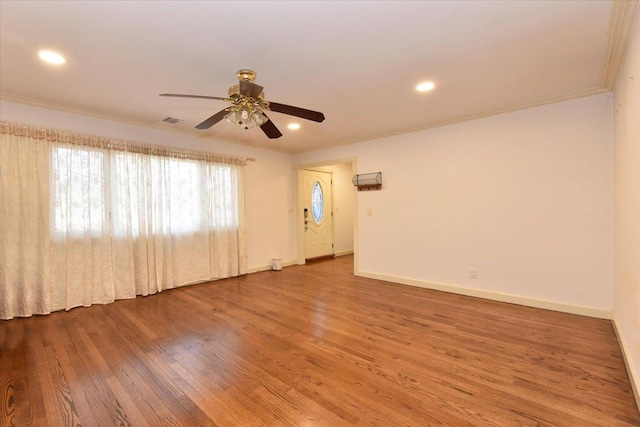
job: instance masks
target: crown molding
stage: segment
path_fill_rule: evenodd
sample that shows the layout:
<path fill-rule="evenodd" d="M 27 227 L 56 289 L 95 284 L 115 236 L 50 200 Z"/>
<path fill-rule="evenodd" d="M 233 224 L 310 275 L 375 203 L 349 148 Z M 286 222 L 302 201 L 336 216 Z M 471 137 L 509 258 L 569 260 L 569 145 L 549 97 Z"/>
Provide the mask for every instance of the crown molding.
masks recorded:
<path fill-rule="evenodd" d="M 405 134 L 458 123 L 498 115 L 516 111 L 580 98 L 603 94 L 611 92 L 609 89 L 599 87 L 577 91 L 561 96 L 499 109 L 453 119 L 436 122 L 420 127 L 389 133 L 365 137 L 360 139 L 341 142 L 319 148 L 306 150 L 295 151 L 294 154 L 302 154 L 315 151 L 367 141 Z"/>
<path fill-rule="evenodd" d="M 430 128 L 443 126 L 460 122 L 472 120 L 531 108 L 580 98 L 603 94 L 610 92 L 610 90 L 600 87 L 572 92 L 568 94 L 529 103 L 521 104 L 501 109 L 493 110 L 461 118 L 437 122 L 430 125 L 424 128 Z"/>
<path fill-rule="evenodd" d="M 161 124 L 142 121 L 128 120 L 121 117 L 98 113 L 88 110 L 73 108 L 59 104 L 21 96 L 4 92 L 0 92 L 0 100 L 5 100 L 11 102 L 74 114 L 82 115 L 104 120 L 113 121 L 141 127 L 148 128 L 180 134 L 208 140 L 246 146 L 254 148 L 291 154 L 292 152 L 276 147 L 259 147 L 254 144 L 212 136 L 199 131 L 177 127 L 167 124 Z"/>
<path fill-rule="evenodd" d="M 61 105 L 6 93 L 0 92 L 0 99 L 23 104 L 93 117 L 100 119 L 120 122 L 138 126 L 194 136 L 198 138 L 224 142 L 290 154 L 294 155 L 362 142 L 384 138 L 448 125 L 530 108 L 580 98 L 611 92 L 607 89 L 599 87 L 570 93 L 562 96 L 485 112 L 444 121 L 435 122 L 421 127 L 390 133 L 369 136 L 361 139 L 345 141 L 330 145 L 304 150 L 288 150 L 269 147 L 257 147 L 252 144 L 212 137 L 196 131 L 150 123 L 127 120 L 117 117 L 66 107 Z"/>
<path fill-rule="evenodd" d="M 69 107 L 64 105 L 22 96 L 4 92 L 0 92 L 0 100 L 4 100 L 12 102 L 37 107 L 74 114 L 82 115 L 104 120 L 113 121 L 139 126 L 178 133 L 188 133 L 199 137 L 197 133 L 171 127 L 146 122 L 129 120 L 119 117 L 106 114 L 96 113 L 92 111 Z"/>
<path fill-rule="evenodd" d="M 614 87 L 624 58 L 638 4 L 638 0 L 613 0 L 609 24 L 608 39 L 608 43 L 604 66 L 601 78 L 601 86 L 611 91 Z"/>

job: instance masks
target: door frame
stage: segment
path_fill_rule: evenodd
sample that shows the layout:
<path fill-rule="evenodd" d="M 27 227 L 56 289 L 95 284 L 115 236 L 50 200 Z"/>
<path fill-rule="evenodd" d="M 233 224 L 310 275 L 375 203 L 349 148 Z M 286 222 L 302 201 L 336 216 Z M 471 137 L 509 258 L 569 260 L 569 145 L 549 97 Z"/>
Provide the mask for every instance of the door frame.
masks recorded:
<path fill-rule="evenodd" d="M 296 201 L 295 222 L 297 255 L 295 264 L 302 265 L 306 264 L 305 253 L 305 236 L 303 212 L 303 201 L 300 195 L 300 191 L 302 186 L 301 181 L 302 180 L 300 171 L 307 169 L 313 169 L 326 168 L 338 164 L 350 163 L 353 175 L 357 173 L 357 157 L 304 164 L 294 166 L 295 179 L 294 180 L 294 193 Z M 354 243 L 354 273 L 359 270 L 358 249 L 359 245 L 358 206 L 357 192 L 354 192 L 354 216 L 353 221 Z M 332 184 L 332 202 L 335 202 L 334 195 L 334 187 Z M 335 215 L 332 230 L 333 234 L 335 230 Z M 335 241 L 335 234 L 333 238 Z"/>

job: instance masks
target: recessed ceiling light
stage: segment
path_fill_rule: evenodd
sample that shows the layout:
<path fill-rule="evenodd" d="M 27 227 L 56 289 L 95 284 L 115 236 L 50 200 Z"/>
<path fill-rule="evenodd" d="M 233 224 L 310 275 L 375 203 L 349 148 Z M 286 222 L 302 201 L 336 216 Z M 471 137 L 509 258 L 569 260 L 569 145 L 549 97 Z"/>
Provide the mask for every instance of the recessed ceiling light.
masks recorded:
<path fill-rule="evenodd" d="M 63 56 L 56 52 L 48 50 L 41 50 L 38 54 L 41 60 L 50 64 L 57 65 L 61 65 L 67 62 Z"/>
<path fill-rule="evenodd" d="M 434 90 L 435 84 L 432 82 L 422 82 L 416 86 L 416 90 L 420 92 L 424 92 L 431 91 L 433 88 Z"/>
<path fill-rule="evenodd" d="M 296 130 L 300 128 L 300 125 L 297 123 L 290 123 L 288 126 L 288 128 L 292 130 Z"/>

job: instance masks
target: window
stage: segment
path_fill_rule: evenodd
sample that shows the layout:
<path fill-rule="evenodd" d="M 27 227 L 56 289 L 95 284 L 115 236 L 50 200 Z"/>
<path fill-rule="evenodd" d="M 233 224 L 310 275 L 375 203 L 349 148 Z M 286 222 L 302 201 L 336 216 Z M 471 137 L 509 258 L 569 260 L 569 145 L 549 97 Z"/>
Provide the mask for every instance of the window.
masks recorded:
<path fill-rule="evenodd" d="M 87 233 L 94 236 L 102 234 L 105 223 L 105 197 L 103 181 L 104 173 L 104 156 L 101 151 L 86 149 L 53 148 L 52 165 L 53 178 L 52 185 L 54 234 L 77 236 Z"/>
<path fill-rule="evenodd" d="M 238 212 L 236 207 L 238 194 L 237 190 L 235 191 L 217 191 L 212 199 L 212 205 L 210 210 L 213 212 L 212 219 L 213 223 L 226 228 L 237 228 L 239 224 Z M 239 186 L 234 168 L 230 166 L 222 165 L 209 165 L 207 168 L 207 178 L 214 188 L 235 189 Z"/>
<path fill-rule="evenodd" d="M 115 237 L 161 234 L 183 235 L 223 228 L 238 228 L 238 183 L 235 166 L 120 151 L 94 150 L 80 145 L 70 148 L 53 148 L 53 202 L 54 232 L 58 237 L 87 235 L 98 236 L 110 229 Z"/>
<path fill-rule="evenodd" d="M 319 182 L 316 181 L 313 186 L 312 191 L 311 199 L 312 211 L 313 217 L 316 224 L 320 224 L 323 218 L 324 210 L 324 201 L 322 188 Z"/>
<path fill-rule="evenodd" d="M 192 233 L 206 228 L 204 216 L 207 211 L 205 198 L 206 186 L 202 176 L 202 167 L 197 161 L 147 156 L 141 156 L 137 153 L 115 152 L 113 156 L 111 182 L 112 212 L 114 235 L 121 236 L 130 234 L 133 238 L 141 234 L 174 234 L 179 235 Z"/>

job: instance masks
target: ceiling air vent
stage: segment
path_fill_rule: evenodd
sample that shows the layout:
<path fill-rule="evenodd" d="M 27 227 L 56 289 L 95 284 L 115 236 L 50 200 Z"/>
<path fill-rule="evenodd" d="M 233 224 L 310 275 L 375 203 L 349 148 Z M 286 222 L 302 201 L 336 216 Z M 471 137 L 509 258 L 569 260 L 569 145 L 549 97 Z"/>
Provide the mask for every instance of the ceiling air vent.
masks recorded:
<path fill-rule="evenodd" d="M 181 120 L 176 118 L 170 117 L 168 117 L 163 120 L 163 121 L 171 124 L 175 124 L 180 122 Z"/>

